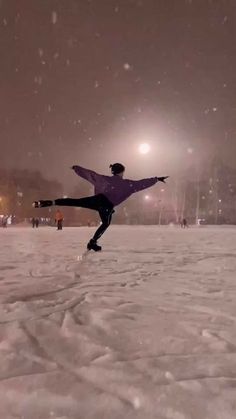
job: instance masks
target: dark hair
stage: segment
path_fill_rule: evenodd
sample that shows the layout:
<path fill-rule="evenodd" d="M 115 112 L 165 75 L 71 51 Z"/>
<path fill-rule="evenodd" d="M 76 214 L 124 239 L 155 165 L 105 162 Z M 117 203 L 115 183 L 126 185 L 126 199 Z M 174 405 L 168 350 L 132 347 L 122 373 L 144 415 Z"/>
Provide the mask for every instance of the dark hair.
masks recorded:
<path fill-rule="evenodd" d="M 113 163 L 115 164 L 110 164 L 110 166 L 109 166 L 111 169 L 112 174 L 115 175 L 119 174 L 125 171 L 125 166 L 120 163 Z"/>

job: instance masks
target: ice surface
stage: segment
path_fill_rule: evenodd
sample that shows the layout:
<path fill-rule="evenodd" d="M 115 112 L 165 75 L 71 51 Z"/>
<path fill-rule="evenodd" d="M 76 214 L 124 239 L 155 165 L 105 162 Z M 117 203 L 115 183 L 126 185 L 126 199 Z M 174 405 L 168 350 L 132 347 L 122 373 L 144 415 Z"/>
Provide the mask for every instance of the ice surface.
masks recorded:
<path fill-rule="evenodd" d="M 236 228 L 205 228 L 183 230 L 177 228 L 139 227 L 123 227 L 113 226 L 104 236 L 102 242 L 104 252 L 89 254 L 80 261 L 85 245 L 93 232 L 92 228 L 66 228 L 62 231 L 57 231 L 52 228 L 12 228 L 0 230 L 0 418 L 43 419 L 55 418 L 62 419 L 236 419 L 236 306 L 235 302 L 236 280 Z"/>

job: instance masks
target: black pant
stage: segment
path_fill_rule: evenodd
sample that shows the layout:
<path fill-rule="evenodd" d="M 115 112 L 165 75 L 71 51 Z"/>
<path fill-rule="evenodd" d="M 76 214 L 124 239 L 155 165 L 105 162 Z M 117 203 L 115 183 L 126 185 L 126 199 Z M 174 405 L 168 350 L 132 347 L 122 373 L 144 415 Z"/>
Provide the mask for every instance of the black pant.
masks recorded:
<path fill-rule="evenodd" d="M 101 219 L 102 223 L 96 231 L 93 237 L 93 240 L 96 241 L 99 239 L 109 226 L 111 222 L 112 216 L 114 212 L 113 205 L 103 194 L 94 195 L 94 196 L 77 199 L 69 198 L 55 199 L 55 205 L 60 206 L 70 206 L 86 208 L 98 211 Z"/>
<path fill-rule="evenodd" d="M 57 228 L 58 230 L 62 230 L 62 228 L 63 220 L 61 219 L 57 221 Z"/>

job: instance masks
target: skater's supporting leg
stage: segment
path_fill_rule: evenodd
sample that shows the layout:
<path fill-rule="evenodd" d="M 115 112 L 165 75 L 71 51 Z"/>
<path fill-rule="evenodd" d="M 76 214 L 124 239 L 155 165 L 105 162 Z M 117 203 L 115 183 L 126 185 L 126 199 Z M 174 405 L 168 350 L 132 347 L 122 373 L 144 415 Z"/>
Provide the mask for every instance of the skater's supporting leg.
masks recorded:
<path fill-rule="evenodd" d="M 98 251 L 102 250 L 101 245 L 100 247 L 97 243 L 97 241 L 102 235 L 106 230 L 110 224 L 112 216 L 112 214 L 114 211 L 113 209 L 109 208 L 104 208 L 98 212 L 102 221 L 102 223 L 96 231 L 93 237 L 89 242 L 87 246 L 87 249 L 90 250 Z"/>
<path fill-rule="evenodd" d="M 103 234 L 109 226 L 111 222 L 112 216 L 112 212 L 113 214 L 114 210 L 106 209 L 102 209 L 104 210 L 99 211 L 99 213 L 102 223 L 96 231 L 94 235 L 92 240 L 96 242 Z"/>

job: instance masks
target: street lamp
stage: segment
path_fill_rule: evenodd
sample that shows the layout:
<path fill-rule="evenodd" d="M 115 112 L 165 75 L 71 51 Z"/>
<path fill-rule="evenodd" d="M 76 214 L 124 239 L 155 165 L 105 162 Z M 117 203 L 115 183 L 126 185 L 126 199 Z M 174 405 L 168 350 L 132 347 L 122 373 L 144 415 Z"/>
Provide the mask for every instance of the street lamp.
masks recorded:
<path fill-rule="evenodd" d="M 141 143 L 139 146 L 139 153 L 142 154 L 148 154 L 150 150 L 150 145 L 147 143 Z"/>

